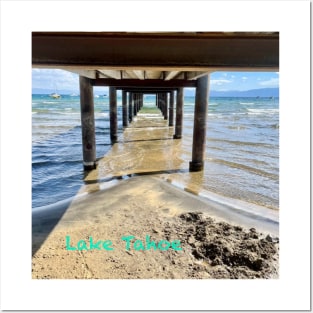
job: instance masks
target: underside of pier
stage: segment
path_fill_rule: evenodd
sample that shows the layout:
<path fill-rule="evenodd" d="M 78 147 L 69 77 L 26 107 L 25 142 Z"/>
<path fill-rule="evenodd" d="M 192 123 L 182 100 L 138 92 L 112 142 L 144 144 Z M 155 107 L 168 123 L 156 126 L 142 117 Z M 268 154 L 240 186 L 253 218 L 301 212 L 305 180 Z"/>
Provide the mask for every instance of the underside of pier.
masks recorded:
<path fill-rule="evenodd" d="M 116 93 L 118 89 L 123 91 L 123 126 L 126 127 L 143 105 L 143 94 L 156 94 L 156 105 L 162 113 L 165 119 L 169 121 L 168 126 L 175 126 L 174 139 L 180 139 L 182 135 L 183 103 L 183 87 L 196 88 L 192 159 L 190 163 L 190 171 L 199 171 L 203 170 L 206 133 L 206 121 L 208 109 L 209 81 L 209 74 L 216 71 L 279 71 L 279 33 L 275 32 L 178 32 L 148 33 L 104 32 L 32 32 L 32 67 L 37 68 L 50 68 L 61 69 L 80 74 L 80 87 L 83 155 L 84 169 L 89 170 L 96 167 L 96 155 L 93 94 L 93 86 L 110 86 L 110 132 L 112 144 L 117 141 L 117 108 Z"/>

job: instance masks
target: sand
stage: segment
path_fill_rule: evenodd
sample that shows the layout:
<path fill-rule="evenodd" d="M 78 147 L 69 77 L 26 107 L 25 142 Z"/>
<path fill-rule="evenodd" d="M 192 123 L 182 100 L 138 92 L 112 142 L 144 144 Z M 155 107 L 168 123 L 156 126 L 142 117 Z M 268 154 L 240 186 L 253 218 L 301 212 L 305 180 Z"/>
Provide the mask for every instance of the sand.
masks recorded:
<path fill-rule="evenodd" d="M 108 183 L 107 189 L 97 191 L 77 199 L 68 205 L 64 204 L 52 209 L 43 211 L 33 211 L 33 244 L 32 275 L 34 279 L 188 279 L 227 279 L 278 278 L 279 274 L 278 262 L 279 240 L 275 232 L 258 231 L 262 228 L 272 230 L 264 224 L 247 217 L 240 222 L 231 215 L 225 214 L 218 216 L 208 201 L 184 191 L 156 177 L 150 176 L 137 176 L 124 180 Z M 134 240 L 140 240 L 146 249 L 146 235 L 157 244 L 161 239 L 170 243 L 179 241 L 182 250 L 174 250 L 171 245 L 167 250 L 139 250 L 141 243 L 137 242 L 137 249 L 134 249 Z M 86 250 L 66 250 L 66 236 L 71 239 L 68 247 L 77 248 L 78 241 L 84 240 L 88 249 L 91 240 L 94 242 L 111 240 L 113 250 L 98 249 Z M 131 235 L 135 237 L 128 250 L 122 237 Z M 163 248 L 169 246 L 163 241 Z"/>
<path fill-rule="evenodd" d="M 193 173 L 188 171 L 189 159 L 183 156 L 180 140 L 173 140 L 173 127 L 167 127 L 167 121 L 159 114 L 138 115 L 129 127 L 125 129 L 119 140 L 104 157 L 99 160 L 97 169 L 86 173 L 83 185 L 75 200 L 62 202 L 45 209 L 33 211 L 32 278 L 37 279 L 174 279 L 194 278 L 198 279 L 223 278 L 277 278 L 279 246 L 278 231 L 278 212 L 269 209 L 259 208 L 252 204 L 243 210 L 243 204 L 232 198 L 229 206 L 224 200 L 214 201 L 201 196 L 201 172 Z M 128 250 L 124 236 L 134 236 Z M 156 241 L 156 249 L 147 245 L 147 241 Z M 183 188 L 178 188 L 177 181 L 183 183 Z"/>

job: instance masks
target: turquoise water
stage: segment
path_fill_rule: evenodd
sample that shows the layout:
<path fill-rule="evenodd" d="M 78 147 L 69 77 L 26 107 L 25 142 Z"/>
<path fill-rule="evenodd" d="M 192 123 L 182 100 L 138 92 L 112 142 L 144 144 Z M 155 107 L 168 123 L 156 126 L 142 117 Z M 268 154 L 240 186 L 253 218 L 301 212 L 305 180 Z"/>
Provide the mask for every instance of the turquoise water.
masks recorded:
<path fill-rule="evenodd" d="M 236 199 L 240 199 L 275 209 L 279 208 L 279 99 L 265 98 L 210 98 L 209 104 L 205 169 L 203 175 L 202 188 Z M 60 99 L 53 99 L 46 95 L 33 95 L 32 100 L 32 202 L 33 208 L 55 203 L 69 198 L 75 195 L 83 183 L 83 177 L 80 118 L 80 105 L 78 96 L 64 96 Z M 109 103 L 108 97 L 101 96 L 95 99 L 95 113 L 97 157 L 101 157 L 111 148 L 109 132 Z M 194 97 L 184 97 L 184 109 L 183 150 L 190 153 L 192 141 Z M 122 132 L 121 97 L 118 97 L 119 134 Z M 149 106 L 155 106 L 155 98 L 151 96 L 145 96 L 144 105 Z"/>

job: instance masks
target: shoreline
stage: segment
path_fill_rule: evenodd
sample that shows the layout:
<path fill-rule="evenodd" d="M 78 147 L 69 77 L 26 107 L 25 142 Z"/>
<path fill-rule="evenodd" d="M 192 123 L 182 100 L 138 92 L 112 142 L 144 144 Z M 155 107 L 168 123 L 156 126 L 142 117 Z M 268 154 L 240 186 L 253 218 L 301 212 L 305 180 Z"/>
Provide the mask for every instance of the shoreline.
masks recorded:
<path fill-rule="evenodd" d="M 149 175 L 154 179 L 158 180 L 171 188 L 174 188 L 190 195 L 190 196 L 207 203 L 210 208 L 207 213 L 210 213 L 217 217 L 219 217 L 227 222 L 233 223 L 244 227 L 253 226 L 276 235 L 279 233 L 279 210 L 275 210 L 270 208 L 264 207 L 240 200 L 223 196 L 213 192 L 205 191 L 197 192 L 188 187 L 171 179 L 165 179 L 156 174 L 157 175 Z M 55 203 L 40 207 L 33 208 L 32 213 L 34 215 L 39 214 L 43 215 L 52 213 L 59 210 L 64 210 L 74 201 L 87 198 L 92 197 L 93 193 L 108 190 L 113 187 L 117 186 L 122 183 L 137 177 L 142 177 L 142 175 L 132 175 L 132 176 L 104 178 L 97 183 L 92 183 L 82 186 L 81 190 L 73 197 L 59 201 Z"/>
<path fill-rule="evenodd" d="M 275 226 L 277 231 L 265 232 L 256 224 L 250 224 L 251 218 L 246 216 L 240 221 L 246 223 L 246 228 L 240 223 L 228 220 L 215 214 L 216 210 L 208 201 L 178 188 L 156 177 L 136 176 L 107 188 L 73 200 L 70 205 L 56 210 L 42 210 L 33 213 L 33 256 L 32 275 L 33 279 L 88 278 L 109 278 L 113 279 L 126 278 L 136 279 L 145 278 L 179 278 L 278 278 L 278 225 Z M 136 236 L 135 240 L 144 240 L 149 234 L 153 240 L 180 240 L 183 251 L 126 251 L 121 238 L 128 235 Z M 72 251 L 66 250 L 65 241 L 66 234 L 72 237 L 73 243 L 82 240 L 88 241 L 91 236 L 95 240 L 111 240 L 116 246 L 115 251 L 96 251 L 92 250 Z"/>

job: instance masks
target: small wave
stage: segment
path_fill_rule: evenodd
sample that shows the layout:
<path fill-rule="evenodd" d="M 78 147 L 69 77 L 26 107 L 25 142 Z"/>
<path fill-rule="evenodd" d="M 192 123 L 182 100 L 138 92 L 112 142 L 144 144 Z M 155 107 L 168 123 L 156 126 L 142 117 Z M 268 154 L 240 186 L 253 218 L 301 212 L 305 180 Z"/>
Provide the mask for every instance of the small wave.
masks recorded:
<path fill-rule="evenodd" d="M 95 116 L 98 117 L 109 117 L 109 113 L 107 112 L 102 112 L 100 113 L 96 113 Z"/>
<path fill-rule="evenodd" d="M 275 114 L 279 112 L 279 109 L 249 109 L 248 107 L 247 111 L 248 109 L 248 114 L 250 115 L 254 115 L 271 114 Z"/>
<path fill-rule="evenodd" d="M 272 148 L 273 146 L 273 145 L 265 143 L 252 142 L 244 141 L 240 141 L 225 139 L 221 139 L 210 137 L 208 137 L 207 140 L 209 142 L 222 142 L 227 143 L 232 145 L 245 146 L 259 146 L 268 148 Z"/>
<path fill-rule="evenodd" d="M 227 126 L 228 129 L 235 130 L 245 130 L 246 128 L 247 127 L 243 126 L 237 125 L 239 126 Z"/>
<path fill-rule="evenodd" d="M 240 102 L 241 105 L 253 105 L 256 103 L 252 102 Z"/>
<path fill-rule="evenodd" d="M 279 176 L 259 169 L 239 163 L 229 161 L 221 159 L 215 159 L 211 158 L 210 161 L 213 162 L 225 165 L 231 167 L 243 170 L 265 177 L 270 178 L 274 180 L 278 180 L 279 178 Z"/>

